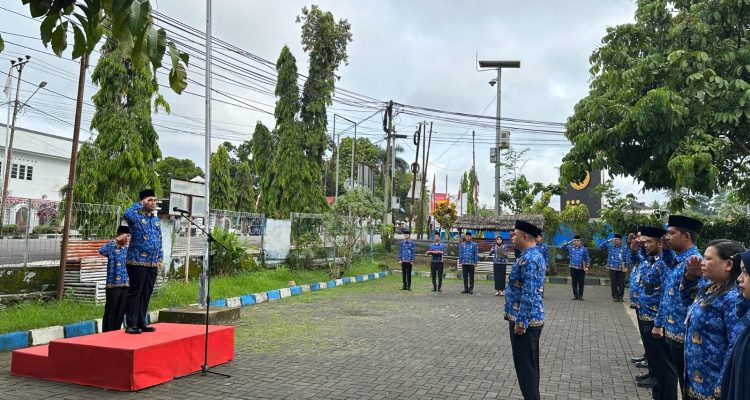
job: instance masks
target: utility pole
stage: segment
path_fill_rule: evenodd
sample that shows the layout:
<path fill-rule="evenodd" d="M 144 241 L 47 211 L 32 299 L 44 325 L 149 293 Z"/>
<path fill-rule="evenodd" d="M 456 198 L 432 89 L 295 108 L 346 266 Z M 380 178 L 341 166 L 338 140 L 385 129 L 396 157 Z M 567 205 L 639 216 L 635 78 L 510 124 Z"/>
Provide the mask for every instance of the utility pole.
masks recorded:
<path fill-rule="evenodd" d="M 413 219 L 414 209 L 416 182 L 417 175 L 420 170 L 419 163 L 419 154 L 420 146 L 421 132 L 423 128 L 423 124 L 420 122 L 414 134 L 414 138 L 413 141 L 415 145 L 416 149 L 415 160 L 411 167 L 411 171 L 413 175 L 412 184 L 411 200 L 410 204 L 409 213 L 409 229 L 411 232 Z"/>
<path fill-rule="evenodd" d="M 6 155 L 4 161 L 4 175 L 2 191 L 0 201 L 0 231 L 4 225 L 5 203 L 7 198 L 7 194 L 11 168 L 12 170 L 12 150 L 16 119 L 18 111 L 21 79 L 22 72 L 25 66 L 29 61 L 31 57 L 27 55 L 25 59 L 20 57 L 16 60 L 11 60 L 11 69 L 16 68 L 18 72 L 16 92 L 15 100 L 13 108 L 11 127 L 7 138 Z"/>
<path fill-rule="evenodd" d="M 70 225 L 72 217 L 73 190 L 75 182 L 75 175 L 77 158 L 79 135 L 80 131 L 84 91 L 86 76 L 86 71 L 88 64 L 88 54 L 84 54 L 81 58 L 77 96 L 76 109 L 74 120 L 74 125 L 68 181 L 66 188 L 63 231 L 63 236 L 61 245 L 60 268 L 58 273 L 57 288 L 57 298 L 59 302 L 63 299 L 64 289 L 64 278 L 66 267 L 66 262 L 70 230 Z"/>
<path fill-rule="evenodd" d="M 424 209 L 426 186 L 427 166 L 429 162 L 429 152 L 431 143 L 432 125 L 432 121 L 430 124 L 430 129 L 428 139 L 427 141 L 422 140 L 423 146 L 423 166 L 422 170 L 421 193 L 419 207 L 419 212 L 417 220 L 418 228 L 418 237 L 421 241 L 422 238 L 424 221 Z M 426 131 L 426 121 L 424 126 Z M 430 240 L 429 236 L 425 239 Z M 427 142 L 426 145 L 426 151 L 425 148 L 425 142 Z"/>
<path fill-rule="evenodd" d="M 391 199 L 389 191 L 391 184 L 391 169 L 392 147 L 391 142 L 393 130 L 392 120 L 393 102 L 392 99 L 386 107 L 383 123 L 383 129 L 386 133 L 387 148 L 386 149 L 386 163 L 384 166 L 384 208 L 383 223 L 386 225 L 390 223 L 389 218 L 389 214 L 391 210 Z"/>
<path fill-rule="evenodd" d="M 474 206 L 471 214 L 476 215 L 478 201 L 474 197 L 474 193 L 476 184 L 477 176 L 476 170 L 475 149 L 475 132 L 476 131 L 472 130 L 472 166 L 473 178 L 471 173 L 469 177 L 470 179 L 470 187 L 469 189 L 471 193 L 469 195 L 471 196 Z"/>

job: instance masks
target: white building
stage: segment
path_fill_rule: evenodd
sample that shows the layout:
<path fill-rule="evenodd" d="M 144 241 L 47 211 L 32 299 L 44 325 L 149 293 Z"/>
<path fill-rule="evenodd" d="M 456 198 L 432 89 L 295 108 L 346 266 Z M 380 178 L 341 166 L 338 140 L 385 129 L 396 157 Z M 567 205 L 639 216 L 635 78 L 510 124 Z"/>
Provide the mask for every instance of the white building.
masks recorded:
<path fill-rule="evenodd" d="M 8 195 L 4 216 L 4 224 L 15 224 L 21 227 L 26 225 L 28 220 L 28 203 L 32 204 L 31 222 L 33 227 L 41 210 L 55 206 L 60 199 L 59 191 L 67 182 L 72 144 L 71 139 L 22 128 L 15 128 L 10 167 L 10 177 L 8 187 Z M 3 168 L 7 165 L 5 161 L 6 151 L 6 129 L 4 124 L 0 124 L 0 164 Z M 4 179 L 4 175 L 0 175 L 0 185 Z"/>

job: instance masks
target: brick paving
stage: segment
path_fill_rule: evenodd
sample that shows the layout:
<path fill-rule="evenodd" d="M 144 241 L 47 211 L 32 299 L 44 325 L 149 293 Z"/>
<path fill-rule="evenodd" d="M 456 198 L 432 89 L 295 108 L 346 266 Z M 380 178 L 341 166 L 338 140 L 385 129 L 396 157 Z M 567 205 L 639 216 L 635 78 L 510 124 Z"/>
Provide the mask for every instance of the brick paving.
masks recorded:
<path fill-rule="evenodd" d="M 107 398 L 188 399 L 194 398 L 257 399 L 522 399 L 513 368 L 507 325 L 500 312 L 504 300 L 494 296 L 491 284 L 479 281 L 473 296 L 460 294 L 461 284 L 455 280 L 446 281 L 442 294 L 431 293 L 429 279 L 415 278 L 412 292 L 400 291 L 400 276 L 314 293 L 243 309 L 243 317 L 237 328 L 236 359 L 213 370 L 232 375 L 230 379 L 213 376 L 197 376 L 170 382 L 134 393 L 121 393 L 86 387 L 10 376 L 10 353 L 0 353 L 0 399 L 94 399 Z M 547 319 L 541 338 L 541 391 L 543 399 L 648 399 L 648 391 L 635 387 L 634 376 L 640 373 L 626 358 L 642 352 L 635 327 L 623 303 L 611 303 L 608 287 L 586 286 L 586 302 L 572 301 L 569 285 L 547 285 L 545 302 Z"/>

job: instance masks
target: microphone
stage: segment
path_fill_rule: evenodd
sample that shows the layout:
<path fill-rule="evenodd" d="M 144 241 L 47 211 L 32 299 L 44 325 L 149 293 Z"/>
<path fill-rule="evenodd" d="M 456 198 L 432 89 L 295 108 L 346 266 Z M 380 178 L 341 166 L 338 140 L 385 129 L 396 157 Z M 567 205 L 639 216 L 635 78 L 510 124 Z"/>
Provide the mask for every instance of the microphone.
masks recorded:
<path fill-rule="evenodd" d="M 190 215 L 191 213 L 191 212 L 187 210 L 181 209 L 175 206 L 174 208 L 173 206 L 173 211 L 184 215 L 185 214 Z"/>

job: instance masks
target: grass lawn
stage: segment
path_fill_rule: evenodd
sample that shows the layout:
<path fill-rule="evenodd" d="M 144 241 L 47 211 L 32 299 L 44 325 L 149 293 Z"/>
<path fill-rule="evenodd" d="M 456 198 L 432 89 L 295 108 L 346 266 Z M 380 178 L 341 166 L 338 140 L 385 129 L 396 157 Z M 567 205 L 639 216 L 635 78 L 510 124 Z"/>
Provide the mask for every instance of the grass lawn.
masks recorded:
<path fill-rule="evenodd" d="M 101 318 L 103 314 L 103 305 L 96 305 L 69 300 L 59 301 L 28 301 L 0 309 L 0 334 L 21 330 L 25 330 L 57 325 L 62 325 L 81 321 Z M 280 267 L 280 268 L 231 276 L 215 277 L 211 283 L 211 299 L 219 299 L 287 287 L 290 280 L 294 280 L 299 285 L 330 280 L 325 270 L 298 271 Z M 182 282 L 172 281 L 163 286 L 151 299 L 149 309 L 154 310 L 169 307 L 191 304 L 197 302 L 198 280 L 192 280 L 186 285 Z M 376 260 L 366 259 L 355 262 L 345 273 L 349 276 L 379 271 L 379 265 Z"/>

